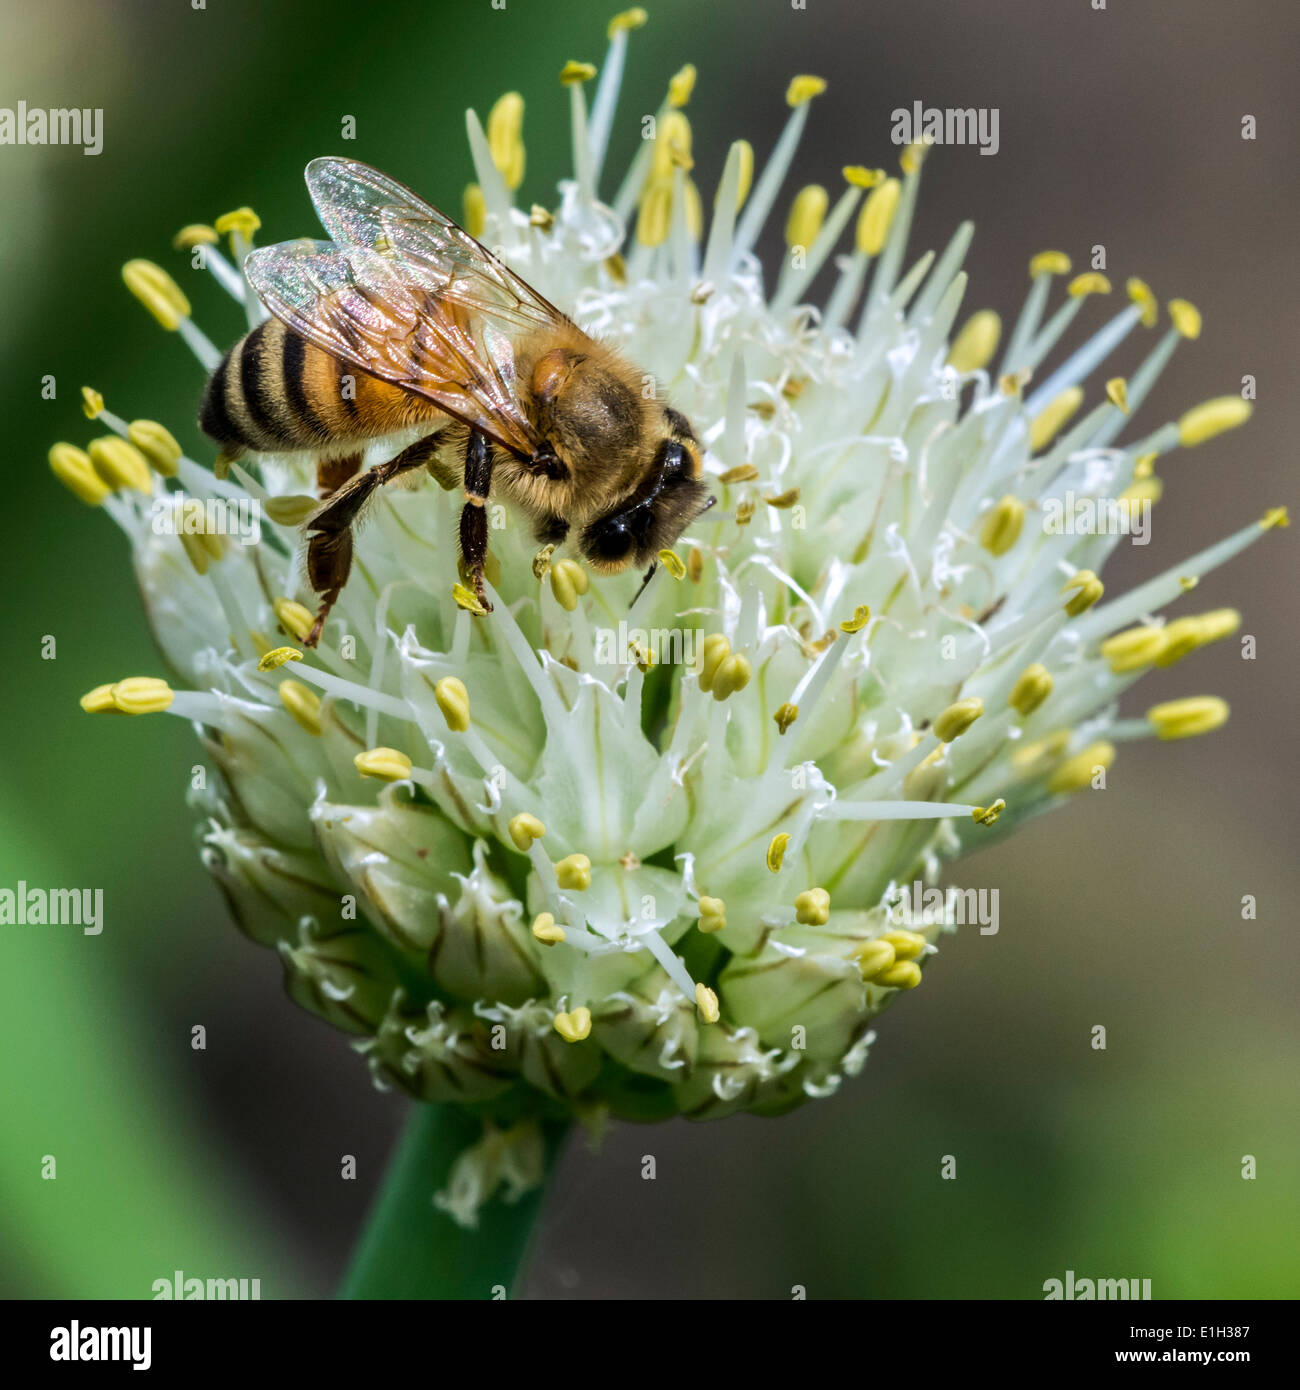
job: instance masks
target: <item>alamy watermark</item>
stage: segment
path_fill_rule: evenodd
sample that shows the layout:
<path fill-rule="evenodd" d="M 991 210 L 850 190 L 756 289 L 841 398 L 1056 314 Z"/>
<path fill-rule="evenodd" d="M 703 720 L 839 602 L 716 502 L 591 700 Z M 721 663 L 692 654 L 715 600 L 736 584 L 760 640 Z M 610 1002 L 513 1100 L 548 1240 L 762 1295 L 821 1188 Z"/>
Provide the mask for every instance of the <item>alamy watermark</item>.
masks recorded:
<path fill-rule="evenodd" d="M 890 925 L 908 928 L 938 925 L 964 926 L 978 924 L 982 935 L 998 934 L 999 926 L 999 889 L 926 888 L 922 880 L 915 880 L 889 907 Z"/>
<path fill-rule="evenodd" d="M 29 107 L 25 101 L 19 101 L 16 107 L 0 107 L 0 145 L 81 145 L 86 156 L 98 156 L 103 150 L 103 108 L 49 108 Z"/>
<path fill-rule="evenodd" d="M 1047 498 L 1042 503 L 1042 526 L 1045 534 L 1090 536 L 1101 535 L 1131 536 L 1133 545 L 1149 544 L 1151 529 L 1151 499 L 1144 497 L 1140 498 L 1076 496 L 1073 491 L 1067 491 L 1062 498 Z"/>
<path fill-rule="evenodd" d="M 918 100 L 909 108 L 896 108 L 891 113 L 891 140 L 898 145 L 908 145 L 920 142 L 938 145 L 977 145 L 982 156 L 997 154 L 1000 144 L 1000 108 L 927 108 Z"/>
<path fill-rule="evenodd" d="M 99 935 L 103 928 L 103 889 L 57 888 L 53 889 L 29 888 L 25 880 L 19 880 L 16 889 L 0 888 L 0 925 L 69 925 L 81 927 L 84 935 Z"/>
<path fill-rule="evenodd" d="M 262 505 L 260 499 L 244 496 L 234 498 L 208 497 L 203 499 L 187 498 L 181 491 L 153 499 L 151 510 L 151 527 L 155 535 L 227 535 L 235 537 L 247 544 L 257 545 L 261 538 Z"/>
<path fill-rule="evenodd" d="M 596 664 L 619 665 L 634 660 L 640 663 L 649 658 L 650 664 L 696 667 L 702 647 L 702 635 L 698 629 L 662 628 L 645 629 L 630 628 L 625 620 L 621 620 L 616 628 L 596 628 L 594 658 Z"/>

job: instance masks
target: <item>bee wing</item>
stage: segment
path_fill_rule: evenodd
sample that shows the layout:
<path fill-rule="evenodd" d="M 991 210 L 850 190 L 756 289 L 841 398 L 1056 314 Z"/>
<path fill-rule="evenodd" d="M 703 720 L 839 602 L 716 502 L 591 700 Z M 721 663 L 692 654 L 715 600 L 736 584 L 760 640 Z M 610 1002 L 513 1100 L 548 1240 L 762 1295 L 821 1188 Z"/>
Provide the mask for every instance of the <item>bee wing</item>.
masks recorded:
<path fill-rule="evenodd" d="M 308 183 L 322 221 L 336 242 L 290 242 L 255 250 L 243 265 L 252 286 L 275 316 L 316 346 L 364 372 L 422 396 L 514 452 L 529 456 L 543 443 L 519 403 L 514 364 L 514 339 L 538 327 L 567 322 L 563 315 L 460 228 L 393 180 L 364 165 L 342 159 L 317 159 L 308 168 Z"/>

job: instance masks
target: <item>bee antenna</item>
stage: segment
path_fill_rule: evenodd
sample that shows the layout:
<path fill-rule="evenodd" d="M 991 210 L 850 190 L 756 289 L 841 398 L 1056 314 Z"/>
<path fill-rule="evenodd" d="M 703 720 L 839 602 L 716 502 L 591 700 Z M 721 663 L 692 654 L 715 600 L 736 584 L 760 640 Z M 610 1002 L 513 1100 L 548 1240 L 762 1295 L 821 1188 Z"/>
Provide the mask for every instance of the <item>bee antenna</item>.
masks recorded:
<path fill-rule="evenodd" d="M 644 576 L 641 584 L 629 605 L 629 611 L 636 603 L 650 582 L 658 567 L 658 562 L 654 561 L 650 565 Z"/>
<path fill-rule="evenodd" d="M 717 503 L 717 497 L 710 495 L 705 502 L 696 515 L 696 519 L 701 516 Z"/>

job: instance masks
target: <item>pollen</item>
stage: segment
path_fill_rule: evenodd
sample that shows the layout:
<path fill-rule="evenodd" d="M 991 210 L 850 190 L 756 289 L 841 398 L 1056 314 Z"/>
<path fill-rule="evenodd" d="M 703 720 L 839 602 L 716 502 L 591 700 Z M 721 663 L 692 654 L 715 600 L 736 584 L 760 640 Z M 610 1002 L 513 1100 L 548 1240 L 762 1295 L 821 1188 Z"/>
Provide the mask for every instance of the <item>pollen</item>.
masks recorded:
<path fill-rule="evenodd" d="M 363 776 L 393 782 L 409 778 L 413 768 L 412 760 L 404 753 L 391 747 L 380 746 L 358 753 L 353 759 L 358 772 Z"/>
<path fill-rule="evenodd" d="M 754 151 L 749 141 L 737 140 L 732 148 L 737 150 L 739 163 L 736 202 L 737 213 L 745 202 L 752 187 L 754 164 Z"/>
<path fill-rule="evenodd" d="M 169 430 L 156 421 L 141 419 L 130 422 L 127 429 L 127 439 L 143 455 L 158 474 L 164 477 L 176 477 L 182 452 L 181 447 Z"/>
<path fill-rule="evenodd" d="M 97 474 L 87 453 L 71 444 L 60 441 L 50 448 L 48 457 L 51 470 L 61 483 L 87 505 L 98 506 L 112 491 Z"/>
<path fill-rule="evenodd" d="M 1009 696 L 1008 703 L 1021 717 L 1026 717 L 1035 711 L 1048 698 L 1053 688 L 1053 678 L 1042 663 L 1034 663 L 1025 668 L 1018 678 Z"/>
<path fill-rule="evenodd" d="M 1048 782 L 1048 793 L 1055 795 L 1068 794 L 1090 787 L 1099 771 L 1108 769 L 1113 764 L 1116 754 L 1115 746 L 1109 741 L 1099 740 L 1062 762 L 1053 773 Z"/>
<path fill-rule="evenodd" d="M 694 65 L 687 63 L 674 74 L 669 83 L 667 98 L 668 105 L 674 109 L 680 109 L 688 104 L 693 93 L 697 77 L 697 71 Z"/>
<path fill-rule="evenodd" d="M 1001 320 L 999 315 L 991 310 L 980 310 L 971 316 L 962 327 L 953 343 L 948 355 L 947 364 L 963 375 L 982 369 L 988 365 L 996 352 L 1001 336 Z"/>
<path fill-rule="evenodd" d="M 128 289 L 165 330 L 174 331 L 179 327 L 181 320 L 189 317 L 191 312 L 190 302 L 170 275 L 163 268 L 148 260 L 136 259 L 126 263 L 122 270 L 122 277 Z"/>
<path fill-rule="evenodd" d="M 813 244 L 821 230 L 829 204 L 829 196 L 824 186 L 817 184 L 810 184 L 801 189 L 794 198 L 785 228 L 785 243 L 788 248 L 800 247 L 806 249 Z"/>
<path fill-rule="evenodd" d="M 1243 424 L 1250 419 L 1253 409 L 1250 402 L 1238 396 L 1225 396 L 1206 401 L 1184 413 L 1177 423 L 1180 444 L 1185 447 L 1196 446 Z"/>
<path fill-rule="evenodd" d="M 1047 447 L 1078 410 L 1084 399 L 1084 390 L 1078 386 L 1072 386 L 1063 391 L 1049 402 L 1032 422 L 1030 430 L 1030 445 L 1033 452 L 1039 452 Z"/>
<path fill-rule="evenodd" d="M 794 904 L 797 922 L 806 925 L 825 926 L 829 919 L 830 901 L 829 893 L 823 888 L 818 887 L 803 892 L 796 896 Z"/>
<path fill-rule="evenodd" d="M 188 224 L 180 229 L 173 238 L 172 245 L 175 250 L 192 250 L 195 246 L 217 244 L 220 238 L 215 228 L 206 224 Z"/>
<path fill-rule="evenodd" d="M 524 112 L 524 98 L 514 90 L 502 95 L 494 104 L 488 116 L 486 132 L 493 161 L 508 189 L 512 191 L 518 189 L 523 180 L 525 169 L 525 149 L 522 137 L 522 127 Z"/>
<path fill-rule="evenodd" d="M 828 84 L 824 78 L 810 75 L 798 75 L 791 80 L 786 93 L 786 102 L 792 109 L 803 105 L 825 92 Z"/>
<path fill-rule="evenodd" d="M 1074 595 L 1066 602 L 1065 609 L 1068 616 L 1073 617 L 1079 616 L 1090 608 L 1103 596 L 1104 585 L 1092 570 L 1078 570 L 1061 588 L 1061 594 L 1070 593 Z"/>
<path fill-rule="evenodd" d="M 687 568 L 685 563 L 672 549 L 660 549 L 658 553 L 658 559 L 666 571 L 676 580 L 680 581 L 686 576 Z"/>
<path fill-rule="evenodd" d="M 752 675 L 752 669 L 749 660 L 742 654 L 736 653 L 727 656 L 719 663 L 713 674 L 710 688 L 714 700 L 720 702 L 741 691 L 748 685 Z"/>
<path fill-rule="evenodd" d="M 597 70 L 595 66 L 589 63 L 575 60 L 568 60 L 560 72 L 560 80 L 563 85 L 569 86 L 586 83 L 596 75 Z"/>
<path fill-rule="evenodd" d="M 475 239 L 481 239 L 485 233 L 487 209 L 486 200 L 481 185 L 476 182 L 471 182 L 465 185 L 462 196 L 462 220 L 465 228 Z"/>
<path fill-rule="evenodd" d="M 630 31 L 644 26 L 648 19 L 647 11 L 641 7 L 632 7 L 615 15 L 609 22 L 607 29 L 607 38 L 612 40 L 618 33 Z"/>
<path fill-rule="evenodd" d="M 703 642 L 702 663 L 698 677 L 700 689 L 710 691 L 715 676 L 721 664 L 731 654 L 730 641 L 722 634 L 711 634 Z"/>
<path fill-rule="evenodd" d="M 275 523 L 292 527 L 299 526 L 321 507 L 321 502 L 316 498 L 303 494 L 287 494 L 266 499 L 264 506 L 267 517 Z"/>
<path fill-rule="evenodd" d="M 1199 310 L 1186 299 L 1174 299 L 1168 303 L 1168 312 L 1172 323 L 1177 332 L 1186 339 L 1193 340 L 1199 338 L 1202 328 L 1202 317 Z"/>
<path fill-rule="evenodd" d="M 556 924 L 553 914 L 547 912 L 539 913 L 532 924 L 531 931 L 535 939 L 547 946 L 552 946 L 563 942 L 567 939 L 564 928 Z"/>
<path fill-rule="evenodd" d="M 1041 275 L 1058 276 L 1068 274 L 1073 266 L 1069 256 L 1062 252 L 1053 250 L 1045 250 L 1032 257 L 1029 263 L 1029 277 L 1034 280 Z"/>
<path fill-rule="evenodd" d="M 1006 808 L 1006 801 L 1000 797 L 987 807 L 974 807 L 972 811 L 972 819 L 975 823 L 989 828 L 996 823 L 1000 815 Z"/>
<path fill-rule="evenodd" d="M 285 679 L 279 683 L 278 691 L 282 704 L 300 727 L 313 736 L 320 736 L 322 731 L 321 712 L 321 701 L 318 695 L 302 682 L 292 679 Z"/>
<path fill-rule="evenodd" d="M 766 863 L 768 870 L 774 874 L 779 873 L 782 867 L 785 853 L 791 838 L 790 834 L 782 832 L 774 836 L 769 845 L 766 854 Z"/>
<path fill-rule="evenodd" d="M 218 235 L 237 234 L 249 240 L 261 228 L 261 220 L 251 208 L 244 206 L 217 217 L 213 225 Z"/>
<path fill-rule="evenodd" d="M 1152 665 L 1166 646 L 1166 630 L 1152 625 L 1141 625 L 1113 635 L 1100 643 L 1100 652 L 1113 674 L 1129 674 L 1140 671 Z"/>
<path fill-rule="evenodd" d="M 1134 479 L 1140 481 L 1152 476 L 1155 461 L 1159 455 L 1154 452 L 1149 452 L 1136 457 L 1134 465 Z"/>
<path fill-rule="evenodd" d="M 144 456 L 135 446 L 115 435 L 108 435 L 91 441 L 88 447 L 89 458 L 96 474 L 111 489 L 131 488 L 146 495 L 152 495 L 153 484 L 148 464 Z"/>
<path fill-rule="evenodd" d="M 102 713 L 117 710 L 113 698 L 114 683 L 108 683 L 96 687 L 81 697 L 79 703 L 82 709 L 89 713 Z"/>
<path fill-rule="evenodd" d="M 773 717 L 777 725 L 779 734 L 784 735 L 798 718 L 798 706 L 789 702 L 785 702 L 778 708 Z"/>
<path fill-rule="evenodd" d="M 166 681 L 159 678 L 143 677 L 131 677 L 116 683 L 111 688 L 114 707 L 122 713 L 133 715 L 161 712 L 167 710 L 173 702 L 174 693 Z"/>
<path fill-rule="evenodd" d="M 1077 276 L 1072 280 L 1067 288 L 1067 293 L 1072 297 L 1083 297 L 1095 294 L 1108 294 L 1112 291 L 1109 279 L 1103 274 L 1094 271 L 1084 273 Z"/>
<path fill-rule="evenodd" d="M 859 215 L 856 231 L 856 249 L 861 254 L 873 257 L 880 253 L 886 241 L 898 207 L 901 195 L 901 184 L 897 178 L 889 178 L 870 192 Z"/>
<path fill-rule="evenodd" d="M 1146 718 L 1154 727 L 1157 737 L 1163 741 L 1199 736 L 1217 729 L 1227 721 L 1230 711 L 1226 701 L 1218 697 L 1199 696 L 1182 698 L 1152 706 L 1146 713 Z"/>
<path fill-rule="evenodd" d="M 458 607 L 476 616 L 486 616 L 487 610 L 474 592 L 462 583 L 456 582 L 452 588 L 452 597 Z"/>
<path fill-rule="evenodd" d="M 920 958 L 926 952 L 926 938 L 919 933 L 900 929 L 887 932 L 879 939 L 888 943 L 893 947 L 896 960 L 908 961 Z"/>
<path fill-rule="evenodd" d="M 709 934 L 722 930 L 726 927 L 726 908 L 724 900 L 715 897 L 701 896 L 698 902 L 700 916 L 698 926 L 700 931 Z"/>
<path fill-rule="evenodd" d="M 842 621 L 839 626 L 841 630 L 847 634 L 855 634 L 867 626 L 871 617 L 871 611 L 868 604 L 863 603 L 855 606 L 852 618 Z"/>
<path fill-rule="evenodd" d="M 567 1042 L 574 1043 L 587 1039 L 591 1032 L 592 1020 L 590 1009 L 586 1007 L 579 1007 L 569 1012 L 560 1012 L 555 1015 L 553 1021 L 554 1030 Z"/>
<path fill-rule="evenodd" d="M 470 701 L 467 689 L 463 682 L 455 676 L 446 676 L 437 681 L 434 687 L 434 697 L 449 729 L 454 732 L 465 733 L 470 727 Z"/>
<path fill-rule="evenodd" d="M 1127 416 L 1130 412 L 1127 383 L 1123 377 L 1116 377 L 1108 380 L 1105 387 L 1106 395 L 1111 402 Z"/>
<path fill-rule="evenodd" d="M 754 480 L 760 476 L 759 470 L 751 464 L 741 464 L 724 471 L 718 478 L 719 482 L 725 485 L 731 485 Z"/>
<path fill-rule="evenodd" d="M 914 961 L 897 961 L 894 965 L 876 974 L 873 982 L 884 987 L 908 990 L 916 987 L 922 982 L 922 971 Z"/>
<path fill-rule="evenodd" d="M 314 622 L 312 615 L 306 607 L 292 599 L 283 596 L 275 599 L 272 606 L 276 618 L 281 628 L 301 642 L 305 642 L 311 632 Z"/>
<path fill-rule="evenodd" d="M 714 990 L 700 982 L 695 985 L 695 997 L 697 1008 L 701 1022 L 711 1024 L 718 1022 L 720 1015 L 718 997 Z"/>
<path fill-rule="evenodd" d="M 842 167 L 842 176 L 850 186 L 865 189 L 870 189 L 883 182 L 886 177 L 885 170 L 857 165 Z"/>
<path fill-rule="evenodd" d="M 858 965 L 863 981 L 875 981 L 880 974 L 894 966 L 896 962 L 896 955 L 894 947 L 888 939 L 882 938 L 863 943 L 853 950 L 852 957 Z"/>
<path fill-rule="evenodd" d="M 546 832 L 546 827 L 540 819 L 530 813 L 520 813 L 511 818 L 508 824 L 508 832 L 513 843 L 519 851 L 526 853 L 534 841 L 543 838 Z"/>
<path fill-rule="evenodd" d="M 980 532 L 980 545 L 996 558 L 1004 555 L 1014 547 L 1020 536 L 1026 512 L 1024 502 L 1009 493 L 1003 496 L 985 519 Z"/>
<path fill-rule="evenodd" d="M 1145 328 L 1155 327 L 1159 318 L 1159 303 L 1154 293 L 1146 282 L 1136 277 L 1130 277 L 1126 284 L 1126 291 L 1131 302 L 1138 306 L 1141 311 L 1140 321 Z"/>
<path fill-rule="evenodd" d="M 1260 520 L 1258 524 L 1262 530 L 1269 530 L 1289 527 L 1289 513 L 1285 506 L 1270 508 Z"/>
<path fill-rule="evenodd" d="M 555 864 L 557 879 L 560 888 L 569 891 L 585 891 L 590 888 L 592 880 L 590 860 L 586 854 L 574 853 L 562 859 Z"/>
<path fill-rule="evenodd" d="M 917 173 L 921 167 L 929 151 L 930 143 L 929 139 L 921 139 L 913 142 L 904 147 L 899 158 L 899 166 L 903 173 L 909 175 Z"/>
<path fill-rule="evenodd" d="M 978 697 L 969 697 L 950 704 L 934 721 L 933 730 L 936 736 L 941 742 L 950 743 L 967 731 L 984 713 L 984 702 Z"/>
<path fill-rule="evenodd" d="M 87 419 L 97 419 L 104 409 L 104 398 L 100 392 L 89 386 L 82 386 L 81 391 L 83 412 Z"/>
<path fill-rule="evenodd" d="M 551 566 L 549 576 L 551 591 L 557 602 L 565 611 L 572 612 L 576 610 L 579 598 L 587 593 L 589 588 L 589 579 L 586 571 L 579 563 L 571 559 L 564 559 Z"/>
<path fill-rule="evenodd" d="M 302 653 L 295 648 L 286 646 L 281 646 L 266 651 L 259 660 L 257 666 L 258 671 L 263 673 L 275 670 L 288 663 L 302 660 Z"/>

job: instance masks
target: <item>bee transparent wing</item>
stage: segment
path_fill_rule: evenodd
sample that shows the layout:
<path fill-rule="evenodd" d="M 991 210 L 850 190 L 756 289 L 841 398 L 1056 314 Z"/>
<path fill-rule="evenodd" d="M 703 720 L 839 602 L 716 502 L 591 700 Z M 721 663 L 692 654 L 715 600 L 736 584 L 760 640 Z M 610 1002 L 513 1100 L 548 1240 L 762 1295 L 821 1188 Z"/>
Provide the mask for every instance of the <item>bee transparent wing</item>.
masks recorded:
<path fill-rule="evenodd" d="M 315 346 L 363 372 L 421 396 L 513 452 L 528 458 L 542 443 L 518 401 L 512 337 L 447 293 L 448 273 L 442 268 L 441 278 L 392 254 L 361 245 L 337 245 L 331 242 L 294 241 L 257 249 L 248 256 L 243 267 L 253 288 L 275 316 Z"/>

